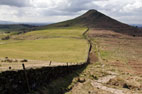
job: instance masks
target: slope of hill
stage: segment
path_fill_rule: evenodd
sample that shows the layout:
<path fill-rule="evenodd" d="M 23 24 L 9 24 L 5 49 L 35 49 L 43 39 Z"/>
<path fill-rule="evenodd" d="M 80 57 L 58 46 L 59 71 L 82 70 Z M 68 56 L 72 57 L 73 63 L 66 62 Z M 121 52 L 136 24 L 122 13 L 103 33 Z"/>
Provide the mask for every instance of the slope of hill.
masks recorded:
<path fill-rule="evenodd" d="M 71 20 L 66 21 L 54 24 L 53 24 L 46 26 L 42 27 L 42 29 L 49 27 L 62 27 L 77 26 L 84 26 L 92 28 L 99 29 L 112 30 L 112 31 L 124 34 L 138 36 L 142 36 L 142 31 L 141 31 L 137 28 L 136 27 L 125 24 L 118 21 L 103 14 L 96 10 L 89 10 L 89 11 L 82 15 L 78 17 Z"/>
<path fill-rule="evenodd" d="M 23 24 L 1 24 L 0 27 L 0 39 L 5 39 L 3 40 L 8 39 L 9 39 L 9 36 L 14 35 L 22 34 L 36 29 L 34 28 L 37 26 Z"/>

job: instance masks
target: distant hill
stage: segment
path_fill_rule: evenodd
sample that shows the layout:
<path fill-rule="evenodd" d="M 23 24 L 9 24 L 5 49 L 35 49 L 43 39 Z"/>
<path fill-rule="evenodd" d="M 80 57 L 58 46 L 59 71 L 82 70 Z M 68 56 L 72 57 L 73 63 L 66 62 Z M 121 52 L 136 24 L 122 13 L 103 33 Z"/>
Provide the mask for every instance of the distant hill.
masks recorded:
<path fill-rule="evenodd" d="M 6 25 L 0 25 L 0 32 L 27 32 L 35 29 L 35 26 L 23 24 L 8 24 Z"/>
<path fill-rule="evenodd" d="M 42 22 L 16 22 L 8 21 L 4 21 L 0 20 L 0 25 L 14 25 L 15 24 L 16 25 L 21 24 L 32 25 L 37 26 L 41 26 L 50 24 L 52 23 Z"/>
<path fill-rule="evenodd" d="M 137 28 L 133 26 L 131 26 L 127 24 L 122 23 L 108 16 L 107 16 L 100 12 L 96 10 L 89 10 L 89 11 L 82 15 L 78 17 L 71 20 L 66 21 L 54 24 L 48 25 L 49 26 L 44 26 L 44 28 L 47 27 L 62 27 L 77 26 L 86 26 L 90 28 L 100 29 L 111 30 L 115 32 L 121 33 L 129 35 L 141 36 L 142 34 L 142 32 Z"/>
<path fill-rule="evenodd" d="M 4 21 L 0 20 L 0 25 L 4 25 L 11 24 L 16 24 L 16 22 L 6 21 Z"/>
<path fill-rule="evenodd" d="M 142 26 L 142 24 L 131 24 L 132 26 L 136 26 L 141 28 Z"/>
<path fill-rule="evenodd" d="M 26 23 L 22 23 L 25 24 L 35 26 L 43 26 L 48 25 L 53 23 L 32 23 L 28 22 Z"/>

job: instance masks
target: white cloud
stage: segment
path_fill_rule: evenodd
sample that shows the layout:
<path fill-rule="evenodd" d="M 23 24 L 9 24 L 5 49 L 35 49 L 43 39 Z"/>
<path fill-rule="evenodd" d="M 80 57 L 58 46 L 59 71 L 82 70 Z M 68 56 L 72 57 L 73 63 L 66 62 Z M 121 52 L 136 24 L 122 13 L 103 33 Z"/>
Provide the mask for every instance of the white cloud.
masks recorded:
<path fill-rule="evenodd" d="M 142 12 L 142 0 L 0 0 L 0 20 L 4 20 L 26 22 L 55 22 L 62 21 L 68 19 L 73 18 L 85 12 L 89 9 L 96 9 L 102 12 L 123 22 L 130 23 L 142 23 L 142 16 L 141 18 Z"/>
<path fill-rule="evenodd" d="M 122 12 L 131 12 L 136 10 L 142 8 L 142 1 L 140 0 L 136 0 L 132 2 L 123 7 Z"/>
<path fill-rule="evenodd" d="M 98 11 L 99 10 L 104 13 L 105 13 L 110 16 L 117 19 L 117 20 L 127 23 L 131 23 L 142 24 L 142 17 L 140 17 L 142 14 L 142 0 L 108 0 L 106 1 L 97 1 L 95 2 L 94 0 L 94 5 L 95 3 L 98 7 Z"/>

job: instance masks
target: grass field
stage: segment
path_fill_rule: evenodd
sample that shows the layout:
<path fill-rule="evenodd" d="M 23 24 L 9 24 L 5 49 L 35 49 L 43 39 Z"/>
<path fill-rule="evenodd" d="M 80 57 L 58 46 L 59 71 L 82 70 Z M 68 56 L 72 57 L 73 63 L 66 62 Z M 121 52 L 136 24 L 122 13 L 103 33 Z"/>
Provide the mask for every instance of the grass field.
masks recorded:
<path fill-rule="evenodd" d="M 51 28 L 43 30 L 39 30 L 31 32 L 26 33 L 22 35 L 17 35 L 19 36 L 15 35 L 17 36 L 13 36 L 13 38 L 20 39 L 38 39 L 45 38 L 43 39 L 48 38 L 60 38 L 58 37 L 63 38 L 63 37 L 66 38 L 70 38 L 68 37 L 73 38 L 83 38 L 82 34 L 83 34 L 86 29 L 87 28 L 75 27 L 71 27 L 67 28 Z"/>
<path fill-rule="evenodd" d="M 35 31 L 29 32 L 22 35 L 14 36 L 15 37 L 18 39 L 22 38 L 24 40 L 13 40 L 13 39 L 5 41 L 0 40 L 0 57 L 2 58 L 6 57 L 18 59 L 25 59 L 36 60 L 40 60 L 60 62 L 83 62 L 86 60 L 88 52 L 89 46 L 88 41 L 83 38 L 82 33 L 85 32 L 86 28 L 54 28 L 56 29 L 51 29 Z"/>
<path fill-rule="evenodd" d="M 60 62 L 84 62 L 87 56 L 88 49 L 88 45 L 86 40 L 82 39 L 78 39 L 64 38 L 49 38 L 49 39 L 31 40 L 25 40 L 19 41 L 12 43 L 1 44 L 0 47 L 0 52 L 0 57 L 21 58 L 20 59 L 26 58 L 24 59 L 39 60 L 55 61 Z"/>

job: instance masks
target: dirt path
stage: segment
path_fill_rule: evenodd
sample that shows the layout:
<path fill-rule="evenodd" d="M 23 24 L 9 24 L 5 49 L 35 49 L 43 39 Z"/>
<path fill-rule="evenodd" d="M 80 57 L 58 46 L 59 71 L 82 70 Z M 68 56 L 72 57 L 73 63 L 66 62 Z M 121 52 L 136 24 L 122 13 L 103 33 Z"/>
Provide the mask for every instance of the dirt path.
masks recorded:
<path fill-rule="evenodd" d="M 107 87 L 98 82 L 92 82 L 91 84 L 92 86 L 106 91 L 110 92 L 114 94 L 131 94 L 129 93 L 125 93 L 121 90 L 116 89 Z"/>
<path fill-rule="evenodd" d="M 109 92 L 113 94 L 139 94 L 141 93 L 136 93 L 132 92 L 129 90 L 122 89 L 122 90 L 115 88 L 108 87 L 103 84 L 105 84 L 111 80 L 112 79 L 116 78 L 118 76 L 116 75 L 108 75 L 106 76 L 101 78 L 96 81 L 91 81 L 91 85 L 96 88 Z"/>

